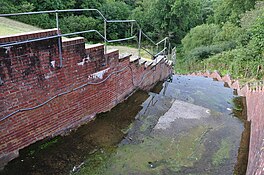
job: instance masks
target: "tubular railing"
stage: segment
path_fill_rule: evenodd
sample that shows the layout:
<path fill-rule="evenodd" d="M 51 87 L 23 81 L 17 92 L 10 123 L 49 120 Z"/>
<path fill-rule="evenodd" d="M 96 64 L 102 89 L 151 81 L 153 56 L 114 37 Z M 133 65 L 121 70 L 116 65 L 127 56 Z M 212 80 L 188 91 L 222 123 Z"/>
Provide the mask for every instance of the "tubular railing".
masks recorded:
<path fill-rule="evenodd" d="M 173 62 L 174 66 L 176 64 L 177 54 L 176 47 L 174 47 L 171 51 L 171 53 L 169 57 L 169 59 Z"/>
<path fill-rule="evenodd" d="M 97 9 L 69 9 L 67 10 L 53 10 L 49 11 L 27 12 L 22 13 L 4 14 L 0 14 L 0 17 L 7 17 L 18 16 L 27 15 L 48 14 L 55 14 L 56 20 L 57 35 L 55 36 L 46 37 L 33 39 L 28 40 L 2 44 L 0 42 L 0 48 L 12 46 L 20 44 L 23 44 L 32 42 L 45 40 L 54 38 L 58 38 L 58 49 L 60 61 L 60 65 L 58 66 L 62 67 L 63 65 L 62 51 L 61 40 L 62 37 L 66 37 L 74 35 L 82 34 L 87 33 L 95 33 L 99 35 L 104 41 L 105 49 L 104 49 L 106 54 L 107 50 L 107 43 L 110 43 L 126 41 L 131 40 L 136 38 L 138 42 L 138 55 L 140 59 L 141 57 L 141 49 L 144 50 L 154 58 L 162 54 L 166 55 L 166 50 L 169 56 L 170 52 L 171 54 L 169 38 L 167 37 L 156 43 L 147 35 L 142 31 L 142 29 L 136 20 L 107 20 L 105 16 Z M 85 12 L 88 11 L 95 11 L 103 19 L 104 23 L 104 34 L 102 34 L 97 30 L 87 30 L 83 31 L 64 34 L 61 34 L 60 29 L 59 20 L 59 15 L 60 13 L 71 12 Z M 113 40 L 108 40 L 107 37 L 107 23 L 131 23 L 131 36 L 126 38 L 119 39 Z M 142 46 L 142 40 L 143 36 L 151 43 L 155 45 L 157 48 L 157 52 L 156 54 L 152 53 L 146 49 Z M 138 37 L 137 35 L 133 35 L 133 30 L 134 24 L 136 24 L 138 31 Z M 164 44 L 162 50 L 158 50 L 160 45 L 163 43 Z M 167 45 L 169 44 L 169 50 L 167 46 Z"/>

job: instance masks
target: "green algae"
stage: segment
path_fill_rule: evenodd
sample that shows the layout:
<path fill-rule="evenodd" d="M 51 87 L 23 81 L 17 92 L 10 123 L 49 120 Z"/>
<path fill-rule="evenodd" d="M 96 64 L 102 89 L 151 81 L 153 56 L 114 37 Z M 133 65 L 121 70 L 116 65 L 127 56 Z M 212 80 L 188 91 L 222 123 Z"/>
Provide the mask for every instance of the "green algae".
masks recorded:
<path fill-rule="evenodd" d="M 164 136 L 155 137 L 146 136 L 143 142 L 139 144 L 134 144 L 124 145 L 117 148 L 116 153 L 111 156 L 112 157 L 107 160 L 102 159 L 104 167 L 99 167 L 100 171 L 94 172 L 82 170 L 87 173 L 92 173 L 96 174 L 98 172 L 102 174 L 127 174 L 131 173 L 148 174 L 159 174 L 164 171 L 173 172 L 177 172 L 183 167 L 189 167 L 193 166 L 194 162 L 198 161 L 201 157 L 205 149 L 203 144 L 203 140 L 204 136 L 208 130 L 208 128 L 201 126 L 193 128 L 188 132 L 182 134 L 179 139 L 171 138 Z M 111 164 L 108 163 L 111 158 Z M 106 168 L 105 165 L 109 165 Z M 104 168 L 105 172 L 103 170 Z"/>
<path fill-rule="evenodd" d="M 140 132 L 144 132 L 149 130 L 154 127 L 157 121 L 157 117 L 153 116 L 150 115 L 150 116 L 145 117 L 144 121 L 141 122 L 143 122 L 139 129 L 140 129 Z"/>
<path fill-rule="evenodd" d="M 193 163 L 201 158 L 202 154 L 205 150 L 205 148 L 203 144 L 203 140 L 205 135 L 208 131 L 208 128 L 204 126 L 199 126 L 195 128 L 193 128 L 185 135 L 181 135 L 183 136 L 179 139 L 178 146 L 178 153 L 179 158 L 182 163 L 183 166 L 193 166 Z"/>
<path fill-rule="evenodd" d="M 77 172 L 72 172 L 71 174 L 85 175 L 89 174 L 94 175 L 99 175 L 104 174 L 105 170 L 106 171 L 108 163 L 110 160 L 111 155 L 115 152 L 115 148 L 113 147 L 112 147 L 105 149 L 101 149 L 96 151 L 88 157 L 88 158 L 85 162 L 83 167 Z"/>
<path fill-rule="evenodd" d="M 216 166 L 218 166 L 225 160 L 230 158 L 230 151 L 232 146 L 231 145 L 230 141 L 226 139 L 223 139 L 221 142 L 220 148 L 218 150 L 213 156 L 212 159 L 212 164 Z"/>
<path fill-rule="evenodd" d="M 127 134 L 131 129 L 132 128 L 134 127 L 135 123 L 134 122 L 130 124 L 127 128 L 121 129 L 121 131 L 123 134 Z"/>

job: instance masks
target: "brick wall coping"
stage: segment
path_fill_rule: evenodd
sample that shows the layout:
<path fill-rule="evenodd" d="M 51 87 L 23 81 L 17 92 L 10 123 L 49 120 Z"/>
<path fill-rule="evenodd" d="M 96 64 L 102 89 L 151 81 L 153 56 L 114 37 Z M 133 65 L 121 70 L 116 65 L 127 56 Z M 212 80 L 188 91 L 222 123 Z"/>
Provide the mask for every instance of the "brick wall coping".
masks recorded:
<path fill-rule="evenodd" d="M 103 44 L 98 43 L 98 44 L 87 45 L 86 44 L 85 49 L 90 49 L 96 47 L 105 46 Z"/>
<path fill-rule="evenodd" d="M 6 43 L 11 42 L 24 41 L 30 39 L 39 38 L 43 38 L 49 36 L 53 36 L 57 35 L 57 29 L 56 28 L 52 29 L 48 29 L 31 32 L 28 32 L 17 34 L 5 36 L 0 36 L 0 43 Z"/>

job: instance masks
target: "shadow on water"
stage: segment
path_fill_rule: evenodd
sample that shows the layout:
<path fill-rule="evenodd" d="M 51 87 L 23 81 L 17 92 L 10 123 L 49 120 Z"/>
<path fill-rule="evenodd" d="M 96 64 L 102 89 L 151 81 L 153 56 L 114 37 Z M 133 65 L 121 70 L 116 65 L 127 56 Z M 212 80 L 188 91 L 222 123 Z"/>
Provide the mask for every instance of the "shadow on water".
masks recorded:
<path fill-rule="evenodd" d="M 201 77 L 173 76 L 172 82 L 158 83 L 149 93 L 138 91 L 123 103 L 114 108 L 110 112 L 99 114 L 95 120 L 64 136 L 38 142 L 20 151 L 20 157 L 10 162 L 0 174 L 64 174 L 119 175 L 127 174 L 136 175 L 172 174 L 187 175 L 196 174 L 207 175 L 227 175 L 231 174 L 244 175 L 246 171 L 250 132 L 250 125 L 246 120 L 246 103 L 245 98 L 240 97 L 223 83 Z"/>
<path fill-rule="evenodd" d="M 248 156 L 249 151 L 249 147 L 250 135 L 251 125 L 249 121 L 247 121 L 247 111 L 246 98 L 244 97 L 237 97 L 233 99 L 235 106 L 233 109 L 233 114 L 242 121 L 244 122 L 244 131 L 242 132 L 240 146 L 238 151 L 237 162 L 237 163 L 234 170 L 234 174 L 239 175 L 245 175 L 247 170 Z"/>
<path fill-rule="evenodd" d="M 137 114 L 142 108 L 141 104 L 147 99 L 149 95 L 146 92 L 138 91 L 129 98 L 123 103 L 118 105 L 109 112 L 105 113 L 99 114 L 95 120 L 87 124 L 82 126 L 78 129 L 63 137 L 59 136 L 49 140 L 44 140 L 36 143 L 20 151 L 20 156 L 9 163 L 0 174 L 20 175 L 27 174 L 69 174 L 74 167 L 77 167 L 92 154 L 103 151 L 106 148 L 110 150 L 112 149 L 124 138 L 125 134 L 124 130 L 134 121 Z M 93 166 L 96 166 L 96 162 L 93 162 Z"/>

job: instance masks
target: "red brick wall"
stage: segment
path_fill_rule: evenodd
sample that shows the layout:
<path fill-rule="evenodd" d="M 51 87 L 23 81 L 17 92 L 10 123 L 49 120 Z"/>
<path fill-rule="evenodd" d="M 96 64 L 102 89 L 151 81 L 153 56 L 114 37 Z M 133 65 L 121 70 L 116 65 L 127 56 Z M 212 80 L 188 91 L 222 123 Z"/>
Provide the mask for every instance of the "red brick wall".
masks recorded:
<path fill-rule="evenodd" d="M 83 123 L 88 121 L 94 117 L 96 113 L 104 112 L 109 110 L 122 101 L 134 91 L 138 88 L 147 90 L 157 82 L 166 78 L 172 71 L 171 66 L 162 61 L 154 67 L 150 66 L 146 68 L 137 62 L 130 63 L 129 56 L 119 59 L 119 53 L 117 50 L 104 54 L 104 45 L 96 45 L 85 49 L 84 38 L 76 38 L 62 42 L 63 58 L 63 67 L 59 68 L 58 39 L 53 39 L 18 45 L 6 48 L 0 48 L 0 76 L 3 83 L 0 88 L 0 164 L 17 156 L 19 150 L 43 138 L 60 134 Z M 31 39 L 41 37 L 56 35 L 56 30 L 47 30 L 42 32 L 20 36 L 13 36 L 6 39 L 0 37 L 0 43 Z M 102 79 L 92 76 L 95 72 L 107 70 L 103 75 Z M 39 106 L 31 110 L 20 110 L 22 109 L 35 107 Z M 50 66 L 52 61 L 55 61 L 55 67 Z M 11 117 L 5 118 L 8 115 L 14 113 Z"/>
<path fill-rule="evenodd" d="M 207 72 L 208 73 L 203 73 L 193 74 L 191 75 L 206 76 L 211 78 L 215 78 L 219 81 L 227 82 L 230 87 L 237 90 L 239 95 L 246 97 L 247 105 L 247 118 L 251 123 L 249 154 L 247 170 L 247 175 L 264 175 L 264 89 L 263 85 L 258 84 L 251 86 L 247 85 L 241 88 L 238 81 L 234 81 L 227 75 L 223 77 L 218 73 L 216 72 L 211 73 Z"/>

